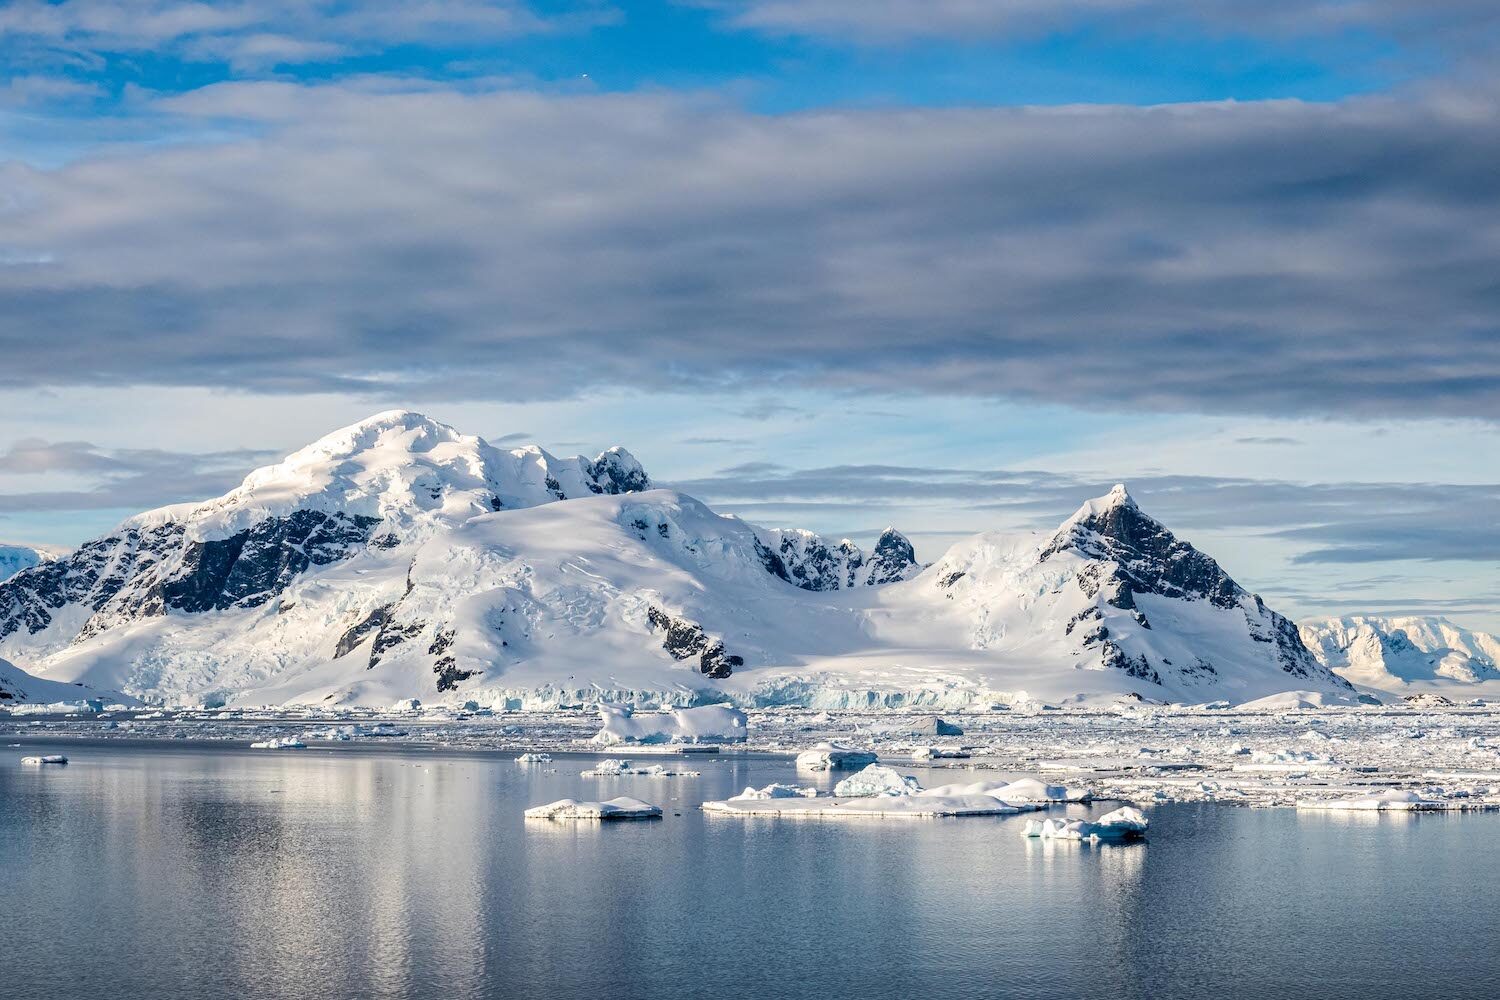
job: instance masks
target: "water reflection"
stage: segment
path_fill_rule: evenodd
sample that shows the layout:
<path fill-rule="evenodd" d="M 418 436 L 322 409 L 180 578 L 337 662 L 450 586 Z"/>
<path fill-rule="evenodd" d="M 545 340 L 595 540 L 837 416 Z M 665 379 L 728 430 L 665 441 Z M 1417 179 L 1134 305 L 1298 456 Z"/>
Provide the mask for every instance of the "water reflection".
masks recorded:
<path fill-rule="evenodd" d="M 1147 844 L 1091 845 L 1022 838 L 1025 817 L 784 822 L 703 816 L 695 803 L 795 776 L 786 762 L 733 759 L 698 763 L 702 778 L 581 779 L 585 759 L 564 759 L 549 769 L 517 768 L 509 759 L 348 751 L 272 754 L 69 748 L 74 766 L 43 775 L 0 766 L 0 913 L 28 915 L 9 929 L 15 955 L 2 989 L 5 997 L 90 997 L 549 996 L 648 995 L 665 998 L 768 992 L 787 997 L 874 996 L 1286 995 L 1318 979 L 1327 995 L 1377 997 L 1402 968 L 1422 968 L 1457 996 L 1500 970 L 1490 944 L 1499 928 L 1488 904 L 1500 867 L 1464 847 L 1496 828 L 1497 817 L 1373 817 L 1205 806 L 1157 808 Z M 624 793 L 673 807 L 655 823 L 525 823 L 524 808 L 561 797 L 605 798 Z M 1393 907 L 1431 935 L 1391 936 Z M 1102 809 L 1073 805 L 1057 812 L 1085 818 Z M 1445 905 L 1426 905 L 1440 885 Z"/>

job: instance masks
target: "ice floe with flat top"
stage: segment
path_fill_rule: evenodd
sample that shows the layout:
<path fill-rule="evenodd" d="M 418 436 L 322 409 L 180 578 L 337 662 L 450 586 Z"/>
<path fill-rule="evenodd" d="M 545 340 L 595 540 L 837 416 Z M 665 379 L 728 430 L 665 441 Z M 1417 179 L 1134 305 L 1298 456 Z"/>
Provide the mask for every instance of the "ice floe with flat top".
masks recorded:
<path fill-rule="evenodd" d="M 622 796 L 600 802 L 579 800 L 567 798 L 543 805 L 527 809 L 524 814 L 526 819 L 572 820 L 619 820 L 660 818 L 663 812 L 661 808 L 638 799 Z"/>
<path fill-rule="evenodd" d="M 601 705 L 599 711 L 602 727 L 593 739 L 594 743 L 607 746 L 627 743 L 654 744 L 666 743 L 743 742 L 747 735 L 747 717 L 744 713 L 727 705 L 717 705 L 674 709 L 659 713 L 635 714 L 630 707 Z"/>
<path fill-rule="evenodd" d="M 1419 791 L 1408 789 L 1387 789 L 1380 792 L 1348 798 L 1330 799 L 1306 799 L 1296 801 L 1297 808 L 1306 810 L 1359 811 L 1439 811 L 1470 808 L 1469 804 L 1461 800 L 1429 798 Z"/>
<path fill-rule="evenodd" d="M 1085 801 L 1089 793 L 1028 779 L 948 785 L 924 790 L 915 779 L 878 764 L 873 764 L 836 784 L 833 796 L 822 797 L 813 789 L 774 785 L 761 790 L 751 789 L 726 801 L 704 803 L 703 809 L 711 813 L 748 816 L 913 816 L 959 816 L 1008 815 L 1042 808 L 1042 802 Z"/>
<path fill-rule="evenodd" d="M 853 749 L 829 742 L 823 742 L 798 755 L 795 762 L 799 769 L 814 771 L 847 770 L 857 770 L 875 763 L 878 759 L 877 754 L 870 751 Z"/>
<path fill-rule="evenodd" d="M 38 756 L 26 756 L 21 759 L 21 763 L 27 765 L 66 765 L 68 761 L 67 757 L 62 755 L 40 755 Z"/>
<path fill-rule="evenodd" d="M 306 743 L 296 737 L 281 737 L 251 743 L 249 748 L 256 749 L 279 750 L 300 749 L 306 749 Z"/>
<path fill-rule="evenodd" d="M 1052 840 L 1063 840 L 1096 843 L 1104 841 L 1119 841 L 1137 838 L 1144 835 L 1149 825 L 1149 820 L 1138 808 L 1126 806 L 1106 814 L 1093 821 L 1053 819 L 1027 821 L 1022 833 L 1025 837 Z"/>
<path fill-rule="evenodd" d="M 631 776 L 668 777 L 681 776 L 699 776 L 700 772 L 688 770 L 674 770 L 659 764 L 639 767 L 633 766 L 629 760 L 611 758 L 599 762 L 594 768 L 581 772 L 581 777 L 608 777 Z"/>
<path fill-rule="evenodd" d="M 1019 813 L 1037 807 L 1012 805 L 986 795 L 964 796 L 936 796 L 917 794 L 894 796 L 874 796 L 858 798 L 818 797 L 776 797 L 761 799 L 746 799 L 742 797 L 702 803 L 704 812 L 719 815 L 831 818 L 854 817 L 950 817 L 1007 815 Z"/>

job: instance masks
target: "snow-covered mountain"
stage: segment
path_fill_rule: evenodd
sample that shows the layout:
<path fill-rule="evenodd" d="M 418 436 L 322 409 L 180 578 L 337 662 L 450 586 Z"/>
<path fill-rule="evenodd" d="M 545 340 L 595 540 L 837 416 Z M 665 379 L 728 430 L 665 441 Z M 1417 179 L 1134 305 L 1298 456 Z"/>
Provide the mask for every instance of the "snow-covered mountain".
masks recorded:
<path fill-rule="evenodd" d="M 56 547 L 35 545 L 26 545 L 0 542 L 0 581 L 7 579 L 16 573 L 55 559 L 64 554 L 65 550 Z"/>
<path fill-rule="evenodd" d="M 1312 657 L 1290 623 L 1232 581 L 1219 566 L 1142 513 L 1122 488 L 1087 504 L 1052 534 L 1020 538 L 986 534 L 960 543 L 924 570 L 904 536 L 888 529 L 870 553 L 802 531 L 759 528 L 653 484 L 629 452 L 614 448 L 593 459 L 558 459 L 536 447 L 504 451 L 417 414 L 393 410 L 342 430 L 251 476 L 225 497 L 141 514 L 68 556 L 0 582 L 0 651 L 41 677 L 180 702 L 386 704 L 403 697 L 523 706 L 601 700 L 683 703 L 708 699 L 839 706 L 949 704 L 1131 693 L 1175 701 L 1242 700 L 1297 688 L 1347 695 L 1349 686 Z"/>
<path fill-rule="evenodd" d="M 1302 639 L 1320 662 L 1355 683 L 1388 690 L 1399 690 L 1425 682 L 1471 684 L 1500 680 L 1500 637 L 1484 632 L 1466 629 L 1440 616 L 1347 616 L 1306 621 L 1299 626 Z"/>
<path fill-rule="evenodd" d="M 26 672 L 7 660 L 0 658 L 0 707 L 7 707 L 18 704 L 38 704 L 77 703 L 91 698 L 110 703 L 128 700 L 116 693 L 100 693 L 77 683 L 69 684 L 37 677 Z"/>

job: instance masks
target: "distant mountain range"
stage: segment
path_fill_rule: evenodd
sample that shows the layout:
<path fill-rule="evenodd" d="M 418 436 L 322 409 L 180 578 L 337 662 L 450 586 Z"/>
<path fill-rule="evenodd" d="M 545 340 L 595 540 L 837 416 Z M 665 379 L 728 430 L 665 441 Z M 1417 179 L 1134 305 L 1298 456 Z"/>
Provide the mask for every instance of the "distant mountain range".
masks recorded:
<path fill-rule="evenodd" d="M 224 497 L 146 512 L 60 558 L 28 566 L 0 584 L 0 653 L 42 679 L 194 704 L 385 704 L 406 697 L 522 707 L 604 700 L 643 704 L 731 699 L 742 704 L 901 707 L 1140 697 L 1181 702 L 1240 701 L 1298 688 L 1352 699 L 1351 687 L 1305 645 L 1297 627 L 1238 585 L 1220 566 L 1143 512 L 1122 486 L 1083 506 L 1052 533 L 1020 536 L 985 533 L 963 541 L 925 568 L 901 533 L 888 529 L 870 550 L 801 530 L 760 528 L 654 484 L 625 449 L 562 460 L 537 447 L 502 450 L 414 412 L 390 411 L 335 432 L 247 479 Z"/>
<path fill-rule="evenodd" d="M 1301 638 L 1320 662 L 1355 683 L 1388 690 L 1400 690 L 1414 684 L 1433 682 L 1460 685 L 1500 680 L 1500 637 L 1460 626 L 1442 617 L 1420 616 L 1349 616 L 1305 621 L 1300 628 Z"/>

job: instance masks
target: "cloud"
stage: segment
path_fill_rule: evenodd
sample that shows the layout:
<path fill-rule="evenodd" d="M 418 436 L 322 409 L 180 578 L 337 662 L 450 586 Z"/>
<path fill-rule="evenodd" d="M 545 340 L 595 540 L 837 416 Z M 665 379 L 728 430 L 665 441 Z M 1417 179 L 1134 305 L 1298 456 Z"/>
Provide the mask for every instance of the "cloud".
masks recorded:
<path fill-rule="evenodd" d="M 1500 562 L 1500 518 L 1476 516 L 1476 512 L 1500 510 L 1500 484 L 1302 483 L 1196 476 L 1158 475 L 1131 478 L 1130 491 L 1144 510 L 1187 538 L 1198 532 L 1231 533 L 1243 539 L 1270 538 L 1291 544 L 1293 565 L 1421 561 Z M 830 513 L 842 505 L 852 516 L 871 508 L 908 509 L 928 520 L 933 510 L 1001 514 L 1018 527 L 1050 531 L 1085 500 L 1105 494 L 1111 483 L 1049 472 L 888 466 L 840 466 L 794 470 L 758 462 L 724 470 L 716 476 L 672 484 L 716 504 L 740 510 L 766 509 Z"/>
<path fill-rule="evenodd" d="M 418 4 L 376 0 L 347 3 L 334 0 L 145 0 L 14 0 L 0 9 L 0 37 L 9 45 L 43 46 L 57 53 L 91 56 L 148 52 L 157 57 L 174 54 L 191 60 L 278 63 L 330 58 L 350 50 L 375 51 L 388 46 L 460 41 L 471 43 L 504 39 L 566 26 L 587 25 L 615 16 L 604 6 L 584 3 L 569 13 L 546 18 L 522 0 L 431 0 Z"/>
<path fill-rule="evenodd" d="M 1140 107 L 875 110 L 764 117 L 715 102 L 662 94 L 567 96 L 381 80 L 314 86 L 273 83 L 224 84 L 141 107 L 176 133 L 193 124 L 221 140 L 142 146 L 46 169 L 0 164 L 0 249 L 44 265 L 0 266 L 0 385 L 169 383 L 266 391 L 383 392 L 519 400 L 578 396 L 600 387 L 765 393 L 750 416 L 781 416 L 778 386 L 814 386 L 849 394 L 915 393 L 1016 398 L 1092 408 L 1384 417 L 1451 415 L 1500 420 L 1500 172 L 1500 88 L 1436 91 L 1314 105 L 1288 101 Z"/>
<path fill-rule="evenodd" d="M 28 438 L 0 453 L 0 478 L 62 475 L 82 477 L 93 483 L 86 488 L 0 492 L 0 513 L 77 511 L 122 509 L 137 510 L 220 495 L 240 482 L 248 470 L 277 456 L 272 452 L 250 449 L 195 453 L 148 449 L 108 449 L 83 441 L 52 442 Z"/>
<path fill-rule="evenodd" d="M 782 34 L 817 37 L 828 40 L 894 45 L 930 38 L 960 39 L 1022 37 L 1086 27 L 1134 34 L 1189 29 L 1276 36 L 1313 37 L 1353 31 L 1452 38 L 1490 30 L 1500 23 L 1500 10 L 1487 0 L 1441 0 L 1418 4 L 1405 0 L 1267 0 L 1257 3 L 1228 0 L 963 0 L 700 0 L 695 4 L 720 11 L 732 26 Z"/>

